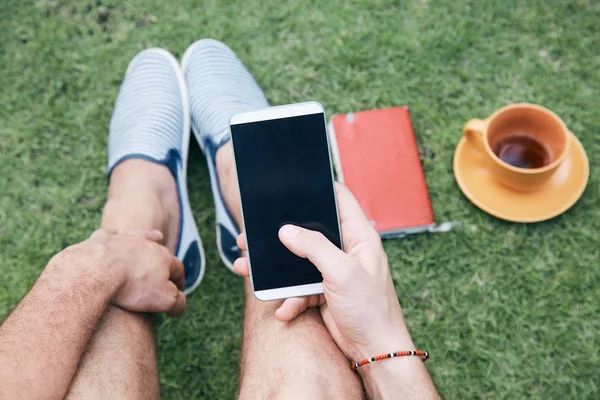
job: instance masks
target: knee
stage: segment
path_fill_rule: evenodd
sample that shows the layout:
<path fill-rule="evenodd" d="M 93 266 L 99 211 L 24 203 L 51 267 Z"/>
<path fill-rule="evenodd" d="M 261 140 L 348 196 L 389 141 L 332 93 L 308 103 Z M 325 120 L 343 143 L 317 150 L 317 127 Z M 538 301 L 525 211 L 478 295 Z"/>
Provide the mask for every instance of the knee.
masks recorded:
<path fill-rule="evenodd" d="M 239 394 L 239 399 L 254 399 L 258 398 L 262 399 L 277 400 L 331 399 L 341 398 L 348 399 L 364 399 L 364 391 L 358 377 L 353 375 L 346 379 L 336 374 L 327 375 L 320 371 L 304 369 L 299 366 L 296 371 L 287 372 L 274 375 L 262 380 L 255 385 L 247 385 L 242 382 Z"/>
<path fill-rule="evenodd" d="M 194 47 L 195 51 L 199 52 L 205 56 L 208 54 L 218 54 L 224 52 L 222 51 L 228 52 L 232 52 L 227 45 L 222 42 L 215 39 L 209 38 L 205 38 L 199 40 L 194 43 L 190 47 Z"/>

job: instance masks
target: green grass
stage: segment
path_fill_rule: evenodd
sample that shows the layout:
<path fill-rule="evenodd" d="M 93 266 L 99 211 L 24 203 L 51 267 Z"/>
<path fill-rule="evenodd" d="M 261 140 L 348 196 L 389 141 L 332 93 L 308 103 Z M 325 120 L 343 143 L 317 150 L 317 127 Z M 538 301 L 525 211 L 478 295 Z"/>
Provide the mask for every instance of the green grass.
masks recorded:
<path fill-rule="evenodd" d="M 26 292 L 49 258 L 67 245 L 83 240 L 98 226 L 106 191 L 105 171 L 107 126 L 122 77 L 131 57 L 148 46 L 164 47 L 180 57 L 188 45 L 201 37 L 213 37 L 228 43 L 248 65 L 273 105 L 317 99 L 330 114 L 403 104 L 410 106 L 437 220 L 461 220 L 462 227 L 448 234 L 427 234 L 385 242 L 398 293 L 416 343 L 433 354 L 428 366 L 442 395 L 447 398 L 599 398 L 600 377 L 600 183 L 597 166 L 600 162 L 600 55 L 600 3 L 596 1 L 508 1 L 480 0 L 432 1 L 283 1 L 271 0 L 207 1 L 3 0 L 0 5 L 0 314 L 5 315 Z M 463 125 L 469 118 L 486 116 L 504 104 L 522 101 L 535 102 L 555 110 L 581 140 L 590 158 L 591 178 L 583 198 L 565 214 L 546 223 L 522 225 L 503 222 L 481 212 L 462 195 L 453 179 L 451 161 Z M 233 398 L 236 388 L 243 313 L 242 284 L 221 265 L 215 248 L 214 215 L 207 171 L 201 153 L 193 142 L 189 180 L 191 201 L 207 253 L 207 274 L 198 292 L 191 297 L 187 314 L 181 319 L 160 319 L 157 342 L 164 399 Z"/>

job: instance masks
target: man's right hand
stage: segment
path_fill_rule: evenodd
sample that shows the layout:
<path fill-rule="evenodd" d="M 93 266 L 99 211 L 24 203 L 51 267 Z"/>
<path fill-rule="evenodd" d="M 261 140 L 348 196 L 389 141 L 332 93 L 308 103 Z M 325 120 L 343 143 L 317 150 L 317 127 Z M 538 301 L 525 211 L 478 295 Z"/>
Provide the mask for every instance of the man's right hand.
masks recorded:
<path fill-rule="evenodd" d="M 162 240 L 163 236 L 160 231 L 143 231 L 121 234 L 111 231 L 100 229 L 92 234 L 90 238 L 79 244 L 67 248 L 56 257 L 72 257 L 76 260 L 80 257 L 92 257 L 93 261 L 89 265 L 93 273 L 111 277 L 112 281 L 115 285 L 111 301 L 114 305 L 132 312 L 143 312 L 154 313 L 165 312 L 172 316 L 179 316 L 186 310 L 186 298 L 182 291 L 184 287 L 184 269 L 182 263 L 163 246 L 159 244 Z"/>
<path fill-rule="evenodd" d="M 341 224 L 342 237 L 345 251 L 339 249 L 325 238 L 321 233 L 290 225 L 283 226 L 279 233 L 280 240 L 288 249 L 298 256 L 309 259 L 319 270 L 323 276 L 324 295 L 299 298 L 292 298 L 285 300 L 276 312 L 275 316 L 282 321 L 291 321 L 308 307 L 320 306 L 323 319 L 327 328 L 342 351 L 352 360 L 358 360 L 384 353 L 402 350 L 413 350 L 414 346 L 406 328 L 389 269 L 387 259 L 378 234 L 371 225 L 351 192 L 343 185 L 337 183 L 336 188 Z M 243 258 L 237 260 L 234 266 L 238 273 L 248 276 L 248 261 Z M 241 235 L 237 242 L 242 250 L 246 250 L 245 236 Z"/>

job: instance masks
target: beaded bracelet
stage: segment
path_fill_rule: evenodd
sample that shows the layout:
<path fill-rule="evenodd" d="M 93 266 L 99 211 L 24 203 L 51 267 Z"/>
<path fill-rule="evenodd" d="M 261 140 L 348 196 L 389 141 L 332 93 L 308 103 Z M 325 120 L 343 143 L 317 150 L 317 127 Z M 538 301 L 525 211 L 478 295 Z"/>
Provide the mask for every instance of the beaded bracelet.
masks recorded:
<path fill-rule="evenodd" d="M 359 368 L 366 364 L 372 363 L 378 361 L 391 358 L 403 356 L 417 356 L 421 357 L 423 363 L 431 357 L 427 351 L 415 350 L 411 350 L 409 351 L 402 351 L 391 353 L 384 354 L 373 357 L 357 362 L 353 362 L 350 366 L 351 370 L 356 372 Z"/>

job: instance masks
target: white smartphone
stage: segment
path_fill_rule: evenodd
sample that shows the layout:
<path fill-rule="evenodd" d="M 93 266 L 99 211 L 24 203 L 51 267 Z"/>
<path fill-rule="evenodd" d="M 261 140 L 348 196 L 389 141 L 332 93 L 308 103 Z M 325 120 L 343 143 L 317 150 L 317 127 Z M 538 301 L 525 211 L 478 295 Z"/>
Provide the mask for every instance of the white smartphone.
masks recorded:
<path fill-rule="evenodd" d="M 280 242 L 278 232 L 283 225 L 292 224 L 321 232 L 335 245 L 342 249 L 342 243 L 329 144 L 323 107 L 316 101 L 268 108 L 232 116 L 230 126 L 244 226 L 248 249 L 247 255 L 254 294 L 260 300 L 270 300 L 323 293 L 322 275 L 311 262 L 295 255 Z"/>

